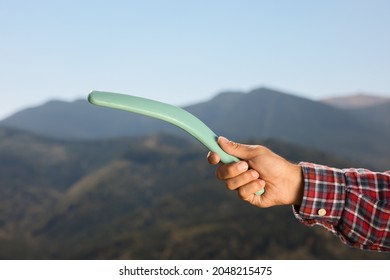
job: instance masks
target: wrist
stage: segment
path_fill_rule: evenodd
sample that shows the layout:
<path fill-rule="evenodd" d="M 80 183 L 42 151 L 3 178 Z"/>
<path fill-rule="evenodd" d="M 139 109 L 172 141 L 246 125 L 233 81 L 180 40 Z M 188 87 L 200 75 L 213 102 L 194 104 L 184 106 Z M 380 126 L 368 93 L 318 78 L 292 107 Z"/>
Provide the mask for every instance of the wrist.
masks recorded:
<path fill-rule="evenodd" d="M 302 201 L 303 196 L 304 184 L 304 179 L 303 172 L 301 166 L 297 164 L 293 164 L 292 167 L 292 174 L 291 179 L 292 179 L 291 183 L 291 187 L 292 193 L 291 191 L 292 201 L 292 205 L 300 205 Z"/>

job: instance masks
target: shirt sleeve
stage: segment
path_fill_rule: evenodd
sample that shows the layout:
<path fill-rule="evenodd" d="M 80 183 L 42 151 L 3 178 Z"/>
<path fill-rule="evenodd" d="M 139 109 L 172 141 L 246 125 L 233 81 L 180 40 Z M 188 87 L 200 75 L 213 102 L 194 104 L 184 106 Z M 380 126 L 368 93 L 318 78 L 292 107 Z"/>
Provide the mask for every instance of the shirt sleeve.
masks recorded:
<path fill-rule="evenodd" d="M 347 169 L 339 169 L 311 163 L 301 162 L 300 164 L 304 177 L 304 193 L 301 205 L 293 206 L 293 211 L 295 216 L 299 221 L 308 226 L 321 225 L 339 237 L 341 241 L 351 246 L 362 249 L 380 251 L 390 251 L 390 171 L 381 173 L 368 170 L 351 168 Z"/>

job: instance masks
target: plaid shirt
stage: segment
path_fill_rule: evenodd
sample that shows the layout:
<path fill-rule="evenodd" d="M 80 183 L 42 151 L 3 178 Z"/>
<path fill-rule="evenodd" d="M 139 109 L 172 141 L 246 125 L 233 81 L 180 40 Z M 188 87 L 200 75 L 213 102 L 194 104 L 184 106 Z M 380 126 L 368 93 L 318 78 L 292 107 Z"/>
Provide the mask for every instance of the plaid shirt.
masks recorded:
<path fill-rule="evenodd" d="M 293 206 L 295 217 L 307 226 L 320 225 L 329 230 L 336 235 L 345 243 L 351 246 L 362 249 L 380 251 L 390 251 L 390 171 L 382 173 L 374 172 L 364 169 L 339 169 L 310 163 L 300 162 L 304 176 L 304 193 L 302 202 L 300 206 Z"/>

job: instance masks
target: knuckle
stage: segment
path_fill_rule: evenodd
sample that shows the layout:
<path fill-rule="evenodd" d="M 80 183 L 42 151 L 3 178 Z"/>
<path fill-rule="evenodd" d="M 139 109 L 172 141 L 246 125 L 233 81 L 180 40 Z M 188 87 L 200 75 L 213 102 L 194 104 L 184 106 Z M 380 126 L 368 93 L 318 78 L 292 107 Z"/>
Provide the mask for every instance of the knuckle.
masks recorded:
<path fill-rule="evenodd" d="M 218 170 L 216 170 L 215 174 L 217 178 L 217 179 L 221 180 L 225 180 L 224 179 L 220 171 Z"/>
<path fill-rule="evenodd" d="M 216 170 L 216 175 L 218 179 L 222 180 L 226 179 L 226 170 L 225 172 L 226 166 L 224 165 L 219 166 Z"/>
<path fill-rule="evenodd" d="M 238 189 L 237 193 L 239 198 L 243 200 L 247 201 L 249 195 L 245 189 L 245 188 L 242 187 Z"/>
<path fill-rule="evenodd" d="M 232 178 L 238 176 L 237 167 L 235 164 L 225 164 L 218 167 L 216 172 L 219 179 L 224 180 Z"/>
<path fill-rule="evenodd" d="M 226 188 L 227 186 L 227 189 L 231 190 L 235 190 L 236 188 L 236 184 L 233 184 L 235 183 L 231 180 L 226 180 L 225 182 Z"/>
<path fill-rule="evenodd" d="M 245 200 L 250 194 L 251 193 L 248 193 L 247 189 L 243 187 L 242 187 L 238 189 L 238 195 L 240 198 Z"/>
<path fill-rule="evenodd" d="M 259 180 L 254 180 L 243 186 L 238 189 L 238 194 L 241 199 L 246 200 L 247 200 L 247 198 L 260 189 L 261 189 L 261 184 Z"/>
<path fill-rule="evenodd" d="M 262 154 L 269 153 L 270 151 L 267 147 L 260 145 L 256 145 L 258 146 L 255 146 L 256 151 L 260 154 Z"/>
<path fill-rule="evenodd" d="M 243 192 L 243 187 L 241 187 L 237 190 L 237 194 L 239 198 L 245 200 L 244 191 Z"/>
<path fill-rule="evenodd" d="M 235 150 L 239 149 L 240 145 L 238 143 L 231 141 L 230 142 L 231 146 L 233 150 Z"/>

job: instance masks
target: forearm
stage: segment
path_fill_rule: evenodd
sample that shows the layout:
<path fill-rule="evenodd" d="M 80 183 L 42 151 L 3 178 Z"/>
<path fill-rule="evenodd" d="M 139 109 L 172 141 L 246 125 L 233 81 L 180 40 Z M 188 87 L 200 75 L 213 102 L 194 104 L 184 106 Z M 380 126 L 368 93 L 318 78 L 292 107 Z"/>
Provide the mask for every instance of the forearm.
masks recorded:
<path fill-rule="evenodd" d="M 300 163 L 304 176 L 304 192 L 302 202 L 299 206 L 294 206 L 294 213 L 297 218 L 306 225 L 321 225 L 340 237 L 343 242 L 352 246 L 371 250 L 386 251 L 390 251 L 390 173 L 377 173 L 362 169 L 339 169 L 308 163 Z"/>

